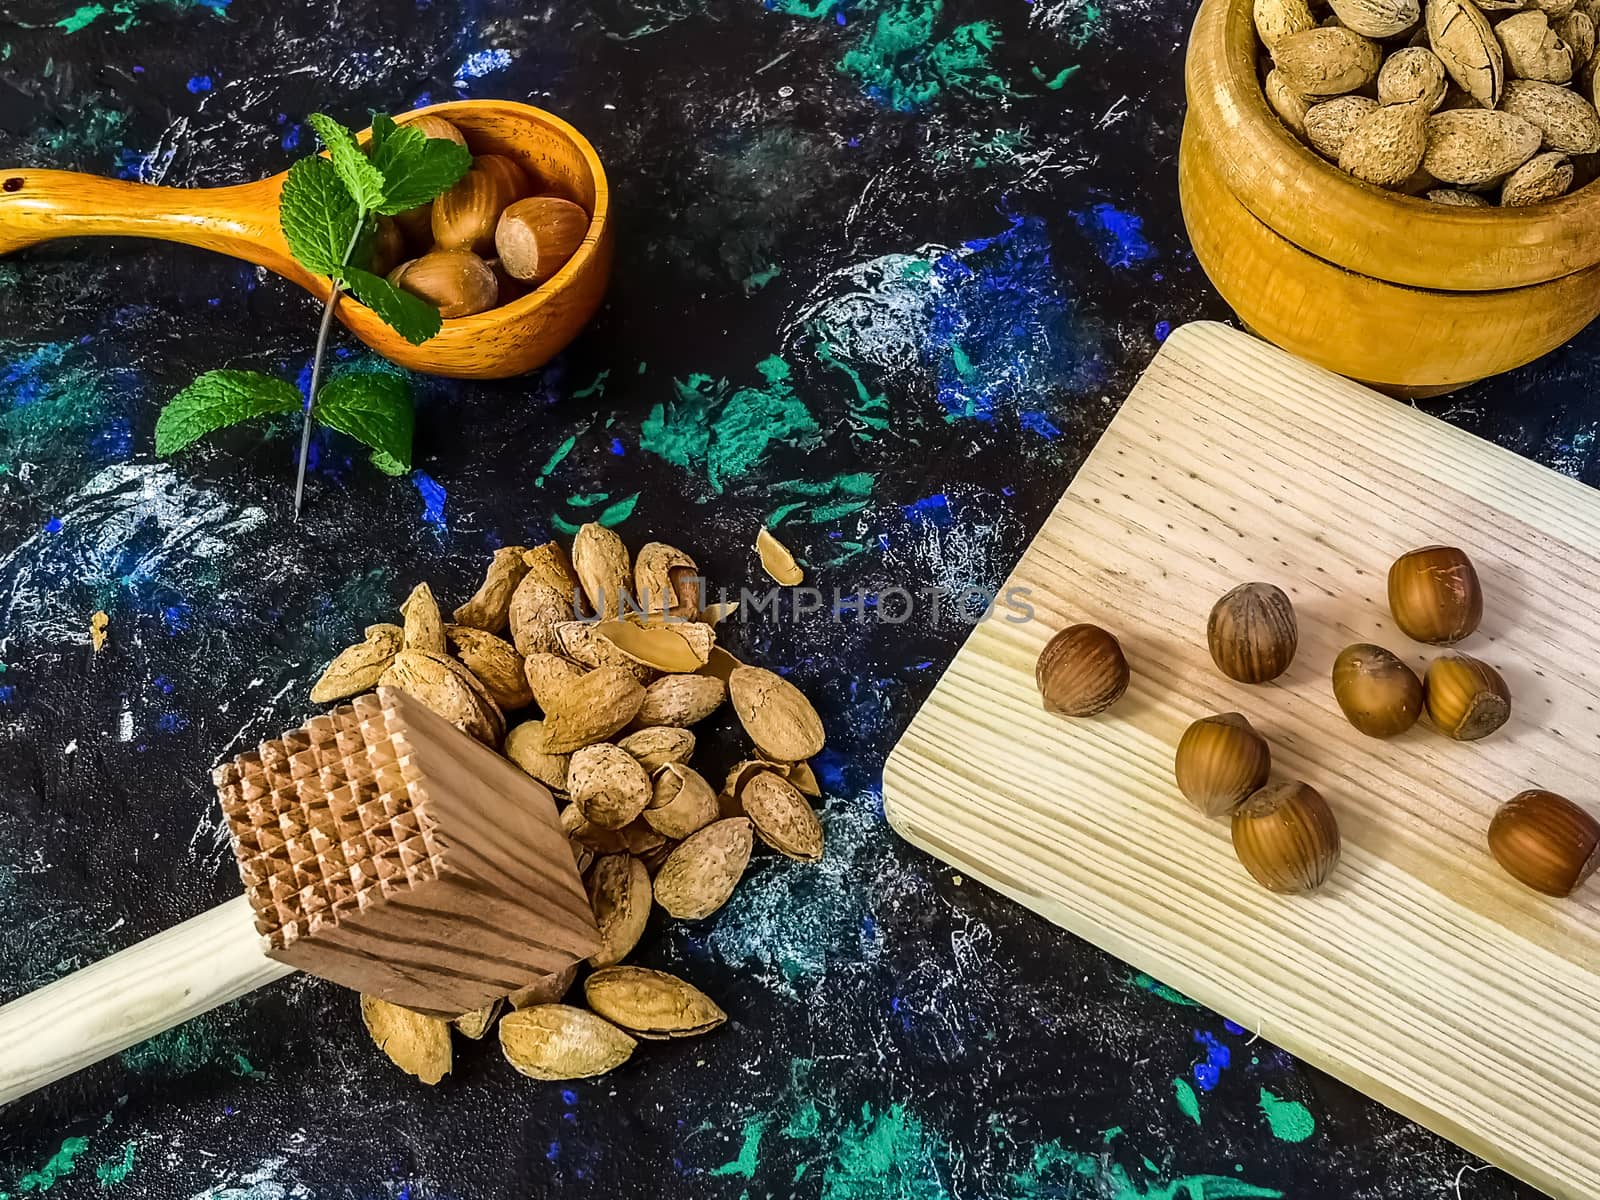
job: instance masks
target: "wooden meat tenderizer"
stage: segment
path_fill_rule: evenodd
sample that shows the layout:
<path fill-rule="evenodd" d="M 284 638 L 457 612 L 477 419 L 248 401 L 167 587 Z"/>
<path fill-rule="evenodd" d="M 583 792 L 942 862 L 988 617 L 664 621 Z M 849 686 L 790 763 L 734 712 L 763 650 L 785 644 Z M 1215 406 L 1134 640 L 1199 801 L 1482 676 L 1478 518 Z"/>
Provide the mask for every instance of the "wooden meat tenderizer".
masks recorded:
<path fill-rule="evenodd" d="M 298 969 L 442 1018 L 472 1011 L 589 955 L 600 947 L 595 921 L 550 792 L 510 763 L 397 689 L 384 687 L 219 766 L 214 775 L 247 894 L 0 1008 L 0 1104 L 14 1099 Z"/>

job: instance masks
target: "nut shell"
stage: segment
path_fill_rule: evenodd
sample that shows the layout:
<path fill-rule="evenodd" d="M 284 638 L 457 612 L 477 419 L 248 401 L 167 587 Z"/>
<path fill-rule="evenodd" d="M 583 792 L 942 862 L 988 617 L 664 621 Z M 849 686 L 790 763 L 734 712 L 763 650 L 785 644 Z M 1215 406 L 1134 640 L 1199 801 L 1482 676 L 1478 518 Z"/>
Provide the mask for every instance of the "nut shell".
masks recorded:
<path fill-rule="evenodd" d="M 1219 817 L 1231 811 L 1266 783 L 1270 773 L 1271 759 L 1269 745 L 1240 713 L 1228 713 L 1199 719 L 1190 725 L 1180 740 L 1175 756 L 1174 774 L 1179 790 L 1191 804 L 1207 817 Z"/>
<path fill-rule="evenodd" d="M 486 257 L 496 254 L 495 229 L 502 212 L 528 190 L 527 177 L 513 160 L 500 155 L 483 155 L 476 158 L 466 174 L 433 202 L 431 221 L 435 245 L 442 250 L 469 250 Z"/>
<path fill-rule="evenodd" d="M 1265 888 L 1285 895 L 1311 891 L 1324 883 L 1340 858 L 1341 842 L 1336 819 L 1323 797 L 1306 783 L 1292 781 L 1273 784 L 1258 790 L 1232 816 L 1232 842 L 1238 859 L 1252 877 Z"/>
<path fill-rule="evenodd" d="M 1434 660 L 1427 669 L 1424 686 L 1425 706 L 1431 721 L 1440 732 L 1456 740 L 1478 740 L 1494 732 L 1508 720 L 1511 709 L 1511 696 L 1503 677 L 1489 664 L 1462 654 L 1448 654 Z"/>
<path fill-rule="evenodd" d="M 1368 736 L 1386 738 L 1405 732 L 1416 722 L 1423 709 L 1423 686 L 1413 669 L 1384 647 L 1366 643 L 1358 643 L 1347 647 L 1336 658 L 1332 671 L 1333 694 L 1345 716 L 1354 727 Z"/>
<path fill-rule="evenodd" d="M 1128 665 L 1116 637 L 1098 626 L 1082 623 L 1066 627 L 1052 637 L 1041 652 L 1036 665 L 1036 680 L 1046 711 L 1077 717 L 1092 716 L 1110 707 L 1126 692 L 1130 678 Z"/>
<path fill-rule="evenodd" d="M 1467 554 L 1456 547 L 1433 545 L 1407 552 L 1395 561 L 1389 570 L 1387 586 L 1390 610 L 1401 631 L 1416 641 L 1448 646 L 1465 638 L 1477 629 L 1483 614 L 1482 591 L 1476 571 Z"/>
<path fill-rule="evenodd" d="M 437 308 L 442 319 L 454 319 L 486 311 L 498 304 L 498 285 L 492 271 L 477 255 L 465 250 L 439 250 L 424 255 L 396 269 L 389 278 L 394 285 L 417 296 Z"/>
<path fill-rule="evenodd" d="M 1207 640 L 1214 663 L 1228 677 L 1243 683 L 1262 683 L 1280 676 L 1292 663 L 1297 646 L 1298 634 L 1292 603 L 1281 589 L 1269 583 L 1251 582 L 1236 587 L 1221 598 L 1213 608 L 1208 621 Z"/>
<path fill-rule="evenodd" d="M 1600 822 L 1573 802 L 1557 794 L 1538 789 L 1525 791 L 1503 804 L 1492 819 L 1488 832 L 1488 846 L 1495 859 L 1512 877 L 1534 890 L 1553 897 L 1568 897 L 1600 868 Z"/>

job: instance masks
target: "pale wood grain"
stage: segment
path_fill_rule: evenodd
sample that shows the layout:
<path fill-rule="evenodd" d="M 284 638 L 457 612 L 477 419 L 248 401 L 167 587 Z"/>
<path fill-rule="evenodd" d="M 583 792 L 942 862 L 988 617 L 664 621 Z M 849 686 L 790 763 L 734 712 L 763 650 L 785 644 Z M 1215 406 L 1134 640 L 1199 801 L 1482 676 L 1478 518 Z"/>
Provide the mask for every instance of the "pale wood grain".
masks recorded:
<path fill-rule="evenodd" d="M 248 901 L 241 896 L 0 1008 L 0 1104 L 6 1103 L 286 975 L 292 969 L 265 956 Z"/>
<path fill-rule="evenodd" d="M 547 191 L 580 203 L 591 215 L 589 229 L 578 250 L 560 271 L 529 294 L 484 313 L 445 321 L 439 335 L 417 347 L 406 341 L 368 309 L 346 296 L 337 309 L 341 321 L 368 346 L 395 363 L 426 373 L 469 378 L 508 378 L 543 365 L 575 337 L 597 310 L 608 284 L 612 255 L 609 190 L 603 166 L 592 146 L 570 124 L 534 106 L 507 101 L 476 100 L 442 103 L 396 116 L 400 124 L 431 114 L 447 118 L 461 130 L 475 154 L 502 154 L 520 162 Z M 66 172 L 17 168 L 0 170 L 0 254 L 61 237 L 133 235 L 179 242 L 223 253 L 266 267 L 325 300 L 331 281 L 307 271 L 290 254 L 279 224 L 278 207 L 286 172 L 255 183 L 211 190 L 155 187 Z"/>
<path fill-rule="evenodd" d="M 975 631 L 890 758 L 884 779 L 888 819 L 912 842 L 1557 1197 L 1590 1200 L 1600 1191 L 1600 887 L 1554 902 L 1520 888 L 1490 860 L 1483 837 L 1494 807 L 1526 786 L 1550 787 L 1597 811 L 1594 766 L 1600 740 L 1600 496 L 1570 480 L 1218 325 L 1190 325 L 1170 337 L 1006 584 L 1030 589 L 1035 622 L 988 621 Z M 1482 743 L 1456 744 L 1420 727 L 1388 743 L 1362 737 L 1340 715 L 1327 682 L 1335 654 L 1353 640 L 1379 641 L 1420 668 L 1433 652 L 1400 636 L 1386 610 L 1387 565 L 1403 550 L 1438 540 L 1463 546 L 1477 563 L 1487 593 L 1484 626 L 1461 647 L 1500 666 L 1515 696 L 1511 723 Z M 1254 885 L 1232 857 L 1226 822 L 1208 822 L 1187 806 L 1172 784 L 1171 757 L 1181 731 L 1198 716 L 1241 710 L 1272 743 L 1276 776 L 1308 780 L 1331 801 L 1345 834 L 1345 860 L 1323 891 L 1301 899 L 1273 896 Z M 1297 660 L 1283 678 L 1258 688 L 1231 682 L 1211 665 L 1203 633 L 1210 604 L 1233 584 L 1254 578 L 1282 585 L 1296 602 L 1301 638 Z M 1087 619 L 1118 633 L 1134 674 L 1128 696 L 1102 717 L 1077 722 L 1042 712 L 1032 676 L 1036 655 L 1056 628 Z"/>

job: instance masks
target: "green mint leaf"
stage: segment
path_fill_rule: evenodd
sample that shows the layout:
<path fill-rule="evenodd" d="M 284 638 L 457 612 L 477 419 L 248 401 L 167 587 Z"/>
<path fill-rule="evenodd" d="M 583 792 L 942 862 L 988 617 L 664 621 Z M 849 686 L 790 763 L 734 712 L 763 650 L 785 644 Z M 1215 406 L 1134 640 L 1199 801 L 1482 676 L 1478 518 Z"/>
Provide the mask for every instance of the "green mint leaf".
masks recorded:
<path fill-rule="evenodd" d="M 419 130 L 401 125 L 388 134 L 381 145 L 374 153 L 373 164 L 382 174 L 384 181 L 384 198 L 375 210 L 387 216 L 411 210 L 436 198 L 460 179 L 471 166 L 472 156 L 468 149 L 447 139 L 428 138 Z"/>
<path fill-rule="evenodd" d="M 216 370 L 201 375 L 163 407 L 156 425 L 156 454 L 162 457 L 169 456 L 215 430 L 264 415 L 293 413 L 301 410 L 303 402 L 300 390 L 286 382 L 254 371 Z"/>
<path fill-rule="evenodd" d="M 292 254 L 304 266 L 317 274 L 337 275 L 345 260 L 345 254 L 360 221 L 360 211 L 332 163 L 318 155 L 295 163 L 289 172 L 282 191 L 280 206 L 280 224 Z"/>
<path fill-rule="evenodd" d="M 373 451 L 370 460 L 373 466 L 384 473 L 394 476 L 406 475 L 410 469 L 409 463 L 404 463 L 394 458 L 383 451 Z"/>
<path fill-rule="evenodd" d="M 411 344 L 422 344 L 438 333 L 442 323 L 438 310 L 419 298 L 394 286 L 371 272 L 351 267 L 343 271 L 344 281 L 358 300 L 372 310 Z"/>
<path fill-rule="evenodd" d="M 348 371 L 330 378 L 319 390 L 313 414 L 316 419 L 334 429 L 357 439 L 374 451 L 373 464 L 390 474 L 402 474 L 410 469 L 414 421 L 410 385 L 404 377 L 387 371 Z"/>
<path fill-rule="evenodd" d="M 383 174 L 366 155 L 351 132 L 332 118 L 320 113 L 312 113 L 306 118 L 328 151 L 330 161 L 352 197 L 363 210 L 372 211 L 383 200 L 385 187 Z"/>
<path fill-rule="evenodd" d="M 369 148 L 374 158 L 387 139 L 396 130 L 397 125 L 391 117 L 384 113 L 374 112 L 371 116 L 371 140 Z"/>

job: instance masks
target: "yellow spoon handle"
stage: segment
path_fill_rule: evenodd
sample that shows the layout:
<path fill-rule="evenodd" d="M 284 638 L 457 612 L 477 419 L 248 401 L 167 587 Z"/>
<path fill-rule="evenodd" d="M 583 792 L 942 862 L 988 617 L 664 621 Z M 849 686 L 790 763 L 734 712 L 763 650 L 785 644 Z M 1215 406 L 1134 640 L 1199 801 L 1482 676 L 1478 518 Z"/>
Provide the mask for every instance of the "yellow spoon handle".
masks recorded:
<path fill-rule="evenodd" d="M 28 169 L 0 170 L 0 255 L 55 238 L 87 236 L 138 236 L 174 241 L 215 251 L 256 263 L 316 290 L 311 276 L 290 257 L 277 218 L 282 176 L 233 187 L 184 189 L 153 186 L 70 172 Z"/>

